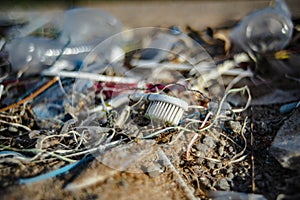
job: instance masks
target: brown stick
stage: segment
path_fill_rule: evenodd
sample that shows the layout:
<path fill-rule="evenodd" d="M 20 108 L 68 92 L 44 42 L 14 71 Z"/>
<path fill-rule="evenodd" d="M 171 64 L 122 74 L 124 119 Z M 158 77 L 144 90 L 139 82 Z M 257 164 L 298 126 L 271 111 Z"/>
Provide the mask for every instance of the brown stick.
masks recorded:
<path fill-rule="evenodd" d="M 43 92 L 51 86 L 60 79 L 58 78 L 60 77 L 55 77 L 39 89 L 29 96 L 19 101 L 8 106 L 1 109 L 0 108 L 0 112 L 4 112 L 10 109 L 23 104 L 28 101 L 29 101 L 33 99 L 37 96 Z"/>

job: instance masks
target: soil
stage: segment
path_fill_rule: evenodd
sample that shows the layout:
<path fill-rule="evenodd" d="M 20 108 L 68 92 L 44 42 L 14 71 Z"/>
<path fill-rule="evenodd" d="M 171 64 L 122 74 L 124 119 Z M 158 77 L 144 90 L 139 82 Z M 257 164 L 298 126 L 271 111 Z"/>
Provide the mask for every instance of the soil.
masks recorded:
<path fill-rule="evenodd" d="M 24 176 L 24 174 L 19 174 L 11 172 L 6 177 L 1 179 L 1 199 L 109 199 L 190 199 L 182 186 L 178 183 L 176 175 L 169 169 L 155 177 L 151 177 L 145 173 L 131 173 L 116 171 L 102 164 L 97 160 L 91 160 L 83 166 L 76 168 L 67 174 L 40 182 L 26 185 L 11 184 L 7 185 L 7 179 L 16 180 L 16 176 Z M 233 180 L 234 186 L 232 190 L 247 193 L 255 193 L 262 194 L 268 199 L 276 199 L 280 193 L 292 197 L 288 199 L 297 199 L 299 195 L 300 184 L 299 183 L 300 175 L 299 171 L 290 170 L 283 168 L 269 152 L 269 148 L 277 131 L 283 123 L 287 116 L 283 116 L 279 113 L 277 104 L 268 106 L 255 106 L 248 110 L 249 116 L 253 125 L 253 146 L 247 150 L 252 153 L 239 165 L 240 169 L 249 168 L 244 177 L 238 176 Z M 88 176 L 99 176 L 108 174 L 102 181 L 100 180 L 89 186 L 83 189 L 77 189 L 70 191 L 64 189 L 66 185 L 81 173 L 85 173 L 85 179 Z M 196 192 L 198 188 L 191 183 L 192 191 L 203 197 L 200 191 Z M 254 169 L 249 165 L 253 154 Z M 250 134 L 247 134 L 247 140 L 250 141 Z M 179 171 L 183 172 L 183 165 Z"/>

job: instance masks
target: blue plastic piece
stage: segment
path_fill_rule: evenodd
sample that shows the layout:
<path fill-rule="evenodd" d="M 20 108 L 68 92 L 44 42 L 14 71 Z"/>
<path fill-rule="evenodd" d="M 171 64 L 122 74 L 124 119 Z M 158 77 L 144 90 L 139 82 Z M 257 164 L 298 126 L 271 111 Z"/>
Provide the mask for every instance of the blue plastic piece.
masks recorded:
<path fill-rule="evenodd" d="M 31 184 L 37 182 L 54 177 L 65 173 L 78 166 L 87 161 L 91 160 L 93 157 L 94 156 L 89 156 L 87 157 L 86 157 L 81 160 L 71 164 L 65 166 L 59 169 L 49 172 L 45 174 L 39 175 L 34 177 L 28 178 L 19 179 L 19 183 L 22 184 Z"/>
<path fill-rule="evenodd" d="M 290 112 L 294 109 L 299 106 L 300 103 L 298 102 L 291 102 L 293 103 L 289 103 L 281 106 L 279 110 L 281 114 L 285 114 Z"/>

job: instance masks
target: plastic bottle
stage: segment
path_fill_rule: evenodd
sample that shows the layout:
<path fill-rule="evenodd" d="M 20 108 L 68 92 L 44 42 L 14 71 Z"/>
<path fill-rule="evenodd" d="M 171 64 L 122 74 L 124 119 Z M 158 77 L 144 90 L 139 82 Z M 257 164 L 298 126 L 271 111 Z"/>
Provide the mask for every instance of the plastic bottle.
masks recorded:
<path fill-rule="evenodd" d="M 73 46 L 75 45 L 69 46 L 61 43 L 57 40 L 49 39 L 50 38 L 35 37 L 27 36 L 29 37 L 18 38 L 13 40 L 9 43 L 5 47 L 8 52 L 9 57 L 8 58 L 10 63 L 12 67 L 12 71 L 16 72 L 20 70 L 24 70 L 25 74 L 34 74 L 38 73 L 43 70 L 43 66 L 49 66 L 55 63 L 59 59 L 64 59 L 68 60 L 70 64 L 74 67 L 78 61 L 82 60 L 87 53 L 88 53 L 96 46 L 97 42 L 93 44 L 79 45 Z"/>
<path fill-rule="evenodd" d="M 275 0 L 275 7 L 269 7 L 255 12 L 247 16 L 240 22 L 238 26 L 234 28 L 231 34 L 231 37 L 234 43 L 235 43 L 247 52 L 255 52 L 262 53 L 272 51 L 277 51 L 283 49 L 289 42 L 292 36 L 293 28 L 293 24 L 291 20 L 291 15 L 287 5 L 283 0 Z"/>
<path fill-rule="evenodd" d="M 32 74 L 41 72 L 43 70 L 43 66 L 48 66 L 54 64 L 55 61 L 62 58 L 68 61 L 72 64 L 82 60 L 96 45 L 113 35 L 122 31 L 122 25 L 115 17 L 99 9 L 87 8 L 77 8 L 65 12 L 63 16 L 59 16 L 52 21 L 53 24 L 61 30 L 59 36 L 54 39 L 39 37 L 28 36 L 14 39 L 7 44 L 6 43 L 5 49 L 9 55 L 9 60 L 12 67 L 12 71 L 16 72 L 23 69 L 26 74 Z M 110 56 L 109 52 L 106 56 Z"/>

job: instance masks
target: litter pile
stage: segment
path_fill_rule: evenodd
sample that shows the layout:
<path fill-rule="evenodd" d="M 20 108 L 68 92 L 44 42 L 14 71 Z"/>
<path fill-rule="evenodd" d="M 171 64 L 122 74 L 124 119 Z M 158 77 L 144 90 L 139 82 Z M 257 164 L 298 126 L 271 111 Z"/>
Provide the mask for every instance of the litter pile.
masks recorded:
<path fill-rule="evenodd" d="M 208 28 L 200 32 L 188 26 L 184 32 L 180 27 L 125 29 L 119 20 L 104 11 L 90 8 L 78 8 L 59 13 L 39 27 L 28 32 L 34 21 L 29 23 L 16 22 L 3 33 L 1 57 L 0 114 L 0 170 L 2 187 L 10 187 L 17 184 L 30 184 L 65 174 L 80 166 L 93 160 L 120 171 L 145 173 L 154 178 L 169 170 L 177 176 L 176 180 L 186 193 L 186 197 L 191 199 L 212 197 L 218 199 L 221 194 L 242 199 L 250 198 L 265 199 L 263 195 L 255 194 L 254 146 L 252 106 L 260 104 L 286 103 L 299 100 L 299 67 L 295 66 L 299 53 L 297 44 L 299 35 L 298 25 L 292 20 L 289 10 L 284 1 L 277 0 L 274 6 L 253 13 L 246 17 L 232 29 L 223 30 Z M 292 169 L 297 168 L 297 148 L 291 148 L 296 152 L 286 158 L 282 148 L 281 139 L 276 139 L 272 152 L 282 160 L 285 166 L 293 165 Z M 76 185 L 76 181 L 65 182 L 66 190 L 83 189 L 92 184 L 93 177 L 86 176 L 86 184 Z M 297 102 L 281 106 L 282 113 L 290 114 L 292 110 L 299 106 Z M 288 81 L 290 87 L 288 93 L 281 92 L 286 90 L 284 81 Z M 270 91 L 270 84 L 274 90 Z M 220 191 L 233 191 L 228 193 Z"/>

